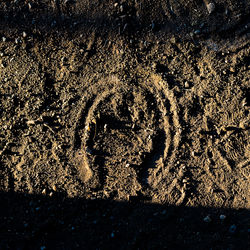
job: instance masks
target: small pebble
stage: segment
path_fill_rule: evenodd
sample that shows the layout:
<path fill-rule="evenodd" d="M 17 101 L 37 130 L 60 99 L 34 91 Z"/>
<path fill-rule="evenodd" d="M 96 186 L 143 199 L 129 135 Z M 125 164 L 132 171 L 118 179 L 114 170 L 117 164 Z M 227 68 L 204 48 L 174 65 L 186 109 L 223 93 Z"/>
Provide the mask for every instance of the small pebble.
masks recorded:
<path fill-rule="evenodd" d="M 202 220 L 207 223 L 211 222 L 211 220 L 210 216 L 207 216 Z"/>
<path fill-rule="evenodd" d="M 104 127 L 104 131 L 108 130 L 107 129 L 107 126 L 109 125 L 105 124 Z"/>
<path fill-rule="evenodd" d="M 233 233 L 231 234 L 235 233 L 237 228 L 235 224 L 234 224 L 232 225 L 231 225 L 229 229 L 229 233 Z"/>
<path fill-rule="evenodd" d="M 222 214 L 221 216 L 220 214 L 220 220 L 222 220 L 222 221 L 226 219 L 226 216 Z"/>
<path fill-rule="evenodd" d="M 51 27 L 55 27 L 57 22 L 54 20 L 53 22 L 52 20 Z"/>
<path fill-rule="evenodd" d="M 215 4 L 212 2 L 211 2 L 206 5 L 209 15 L 210 14 L 215 10 Z"/>
<path fill-rule="evenodd" d="M 18 38 L 17 39 L 16 37 L 15 42 L 17 45 L 20 41 L 20 39 Z"/>
<path fill-rule="evenodd" d="M 120 11 L 123 12 L 124 10 L 124 8 L 122 4 L 120 7 Z"/>
<path fill-rule="evenodd" d="M 155 29 L 155 24 L 156 23 L 152 22 L 151 27 L 152 31 L 153 30 Z"/>
<path fill-rule="evenodd" d="M 206 23 L 201 23 L 200 27 L 201 29 L 204 28 L 205 24 Z"/>
<path fill-rule="evenodd" d="M 34 120 L 30 120 L 26 122 L 28 126 L 29 125 L 35 125 L 35 121 Z"/>
<path fill-rule="evenodd" d="M 22 35 L 24 38 L 27 37 L 27 33 L 25 32 L 23 32 Z"/>
<path fill-rule="evenodd" d="M 189 88 L 190 86 L 188 82 L 186 81 L 184 84 L 185 88 Z"/>
<path fill-rule="evenodd" d="M 234 73 L 235 71 L 236 70 L 232 67 L 230 67 L 230 72 Z"/>
<path fill-rule="evenodd" d="M 202 34 L 200 33 L 202 32 L 198 29 L 199 30 L 195 30 L 194 33 L 196 35 Z"/>
<path fill-rule="evenodd" d="M 176 43 L 176 39 L 173 35 L 173 37 L 171 37 L 170 42 L 174 44 Z"/>
<path fill-rule="evenodd" d="M 123 32 L 126 31 L 127 27 L 128 27 L 128 23 L 126 23 L 123 28 Z"/>
<path fill-rule="evenodd" d="M 2 37 L 2 41 L 5 42 L 6 42 L 6 37 Z"/>

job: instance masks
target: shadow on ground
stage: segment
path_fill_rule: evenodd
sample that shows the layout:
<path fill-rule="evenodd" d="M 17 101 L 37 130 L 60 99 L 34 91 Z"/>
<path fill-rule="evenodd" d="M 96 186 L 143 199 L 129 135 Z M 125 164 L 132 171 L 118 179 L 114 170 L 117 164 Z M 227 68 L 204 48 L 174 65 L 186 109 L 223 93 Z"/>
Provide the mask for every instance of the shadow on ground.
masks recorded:
<path fill-rule="evenodd" d="M 192 32 L 196 37 L 216 35 L 222 38 L 230 37 L 235 34 L 240 35 L 249 33 L 250 23 L 249 12 L 250 4 L 243 0 L 239 1 L 216 1 L 216 7 L 213 13 L 209 15 L 205 6 L 204 1 L 149 1 L 145 0 L 139 1 L 122 1 L 118 4 L 113 1 L 90 1 L 86 0 L 74 1 L 45 1 L 15 1 L 11 2 L 5 1 L 0 5 L 0 33 L 13 32 L 18 32 L 27 31 L 30 33 L 37 29 L 41 29 L 41 33 L 54 32 L 67 32 L 72 33 L 79 30 L 83 31 L 90 27 L 101 34 L 105 33 L 137 35 L 150 31 L 155 32 L 160 31 L 164 34 L 190 35 Z"/>
<path fill-rule="evenodd" d="M 78 198 L 67 198 L 62 194 L 56 193 L 51 196 L 14 193 L 2 193 L 0 195 L 1 204 L 0 209 L 0 222 L 1 228 L 0 249 L 125 249 L 179 249 L 184 247 L 188 249 L 248 249 L 248 241 L 249 211 L 242 209 L 238 210 L 218 208 L 192 207 L 180 207 L 152 204 L 140 201 L 120 202 L 112 200 L 89 200 Z"/>

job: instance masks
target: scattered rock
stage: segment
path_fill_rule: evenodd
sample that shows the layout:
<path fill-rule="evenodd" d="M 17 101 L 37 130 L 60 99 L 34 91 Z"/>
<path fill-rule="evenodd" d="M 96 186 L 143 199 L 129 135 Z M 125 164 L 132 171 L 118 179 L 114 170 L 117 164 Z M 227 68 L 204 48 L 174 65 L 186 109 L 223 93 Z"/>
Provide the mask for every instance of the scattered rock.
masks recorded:
<path fill-rule="evenodd" d="M 20 43 L 21 39 L 20 41 L 20 38 L 16 38 L 15 41 L 16 44 Z"/>
<path fill-rule="evenodd" d="M 222 214 L 221 216 L 220 214 L 220 220 L 222 220 L 222 221 L 226 219 L 226 216 Z"/>
<path fill-rule="evenodd" d="M 235 233 L 237 228 L 235 224 L 234 224 L 232 225 L 231 225 L 229 229 L 229 233 L 233 234 L 234 233 Z"/>
<path fill-rule="evenodd" d="M 57 23 L 55 20 L 53 22 L 52 20 L 51 27 L 55 27 Z"/>
<path fill-rule="evenodd" d="M 35 125 L 35 121 L 34 120 L 30 120 L 25 123 L 28 125 Z"/>
<path fill-rule="evenodd" d="M 185 88 L 189 88 L 190 86 L 188 82 L 186 81 L 184 84 Z"/>
<path fill-rule="evenodd" d="M 104 131 L 108 131 L 107 130 L 108 125 L 106 123 L 104 126 Z"/>
<path fill-rule="evenodd" d="M 208 12 L 210 15 L 213 11 L 214 13 L 215 8 L 215 4 L 210 0 L 203 0 L 206 6 Z"/>
<path fill-rule="evenodd" d="M 28 3 L 28 7 L 30 11 L 32 8 L 32 4 L 30 3 Z"/>
<path fill-rule="evenodd" d="M 55 185 L 52 185 L 52 189 L 55 193 L 57 190 L 57 189 Z"/>
<path fill-rule="evenodd" d="M 6 37 L 2 37 L 2 41 L 5 42 L 6 42 L 7 38 L 6 40 Z"/>
<path fill-rule="evenodd" d="M 121 5 L 120 8 L 120 12 L 123 13 L 124 9 L 123 5 Z"/>
<path fill-rule="evenodd" d="M 155 29 L 155 24 L 156 23 L 152 22 L 151 27 L 152 31 L 153 30 Z"/>
<path fill-rule="evenodd" d="M 207 216 L 203 219 L 204 222 L 208 223 L 212 221 L 209 215 Z"/>
<path fill-rule="evenodd" d="M 201 33 L 202 32 L 198 29 L 194 31 L 195 36 L 196 35 L 200 35 Z"/>

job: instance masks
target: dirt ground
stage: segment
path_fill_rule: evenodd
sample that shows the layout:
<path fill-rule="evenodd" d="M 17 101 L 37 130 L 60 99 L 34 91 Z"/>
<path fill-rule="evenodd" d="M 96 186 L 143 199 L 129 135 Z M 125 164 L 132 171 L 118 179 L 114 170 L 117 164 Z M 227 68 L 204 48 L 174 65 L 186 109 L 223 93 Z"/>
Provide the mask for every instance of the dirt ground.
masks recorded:
<path fill-rule="evenodd" d="M 249 169 L 250 142 L 249 135 L 249 63 L 250 1 L 214 0 L 209 14 L 209 1 L 196 0 L 133 0 L 127 1 L 99 0 L 1 0 L 0 5 L 0 196 L 0 249 L 183 249 L 247 249 L 249 245 L 250 216 Z"/>

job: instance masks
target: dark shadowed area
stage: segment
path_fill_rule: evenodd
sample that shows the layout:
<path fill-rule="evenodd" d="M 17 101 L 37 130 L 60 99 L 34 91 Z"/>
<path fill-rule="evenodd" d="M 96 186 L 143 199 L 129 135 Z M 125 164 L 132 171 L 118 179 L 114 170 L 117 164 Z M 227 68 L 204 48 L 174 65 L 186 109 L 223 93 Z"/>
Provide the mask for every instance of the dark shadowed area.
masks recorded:
<path fill-rule="evenodd" d="M 105 249 L 160 249 L 164 248 L 171 249 L 247 249 L 249 245 L 248 237 L 249 213 L 245 208 L 237 210 L 217 208 L 174 206 L 155 204 L 145 201 L 122 202 L 111 200 L 87 200 L 79 198 L 71 199 L 57 193 L 51 197 L 47 196 L 15 193 L 0 193 L 1 205 L 0 213 L 1 223 L 1 249 Z"/>

